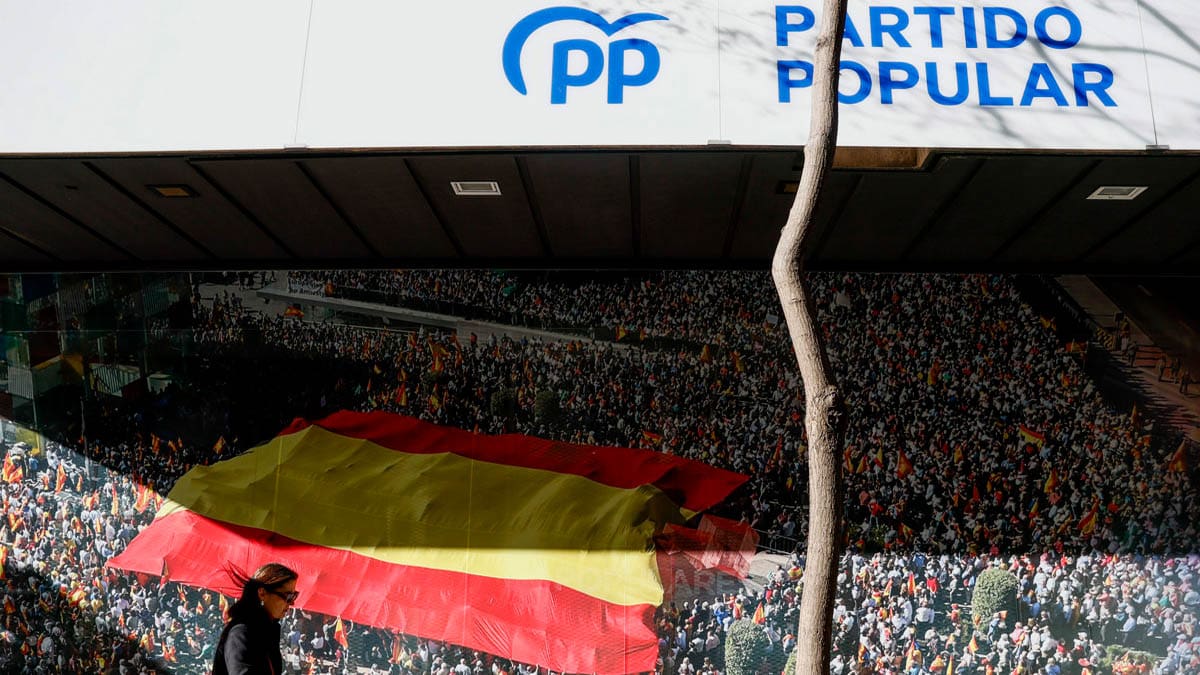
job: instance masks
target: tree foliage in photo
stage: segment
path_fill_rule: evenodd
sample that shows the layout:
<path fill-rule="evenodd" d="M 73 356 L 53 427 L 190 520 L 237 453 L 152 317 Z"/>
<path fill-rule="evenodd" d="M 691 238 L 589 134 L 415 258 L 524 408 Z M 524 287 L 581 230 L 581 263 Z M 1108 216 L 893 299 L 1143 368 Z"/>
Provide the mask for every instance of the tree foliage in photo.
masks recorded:
<path fill-rule="evenodd" d="M 1018 581 L 1014 575 L 1004 569 L 992 568 L 983 571 L 978 578 L 972 596 L 972 614 L 977 624 L 988 621 L 997 612 L 1014 610 L 1016 606 L 1016 598 L 1018 587 Z"/>

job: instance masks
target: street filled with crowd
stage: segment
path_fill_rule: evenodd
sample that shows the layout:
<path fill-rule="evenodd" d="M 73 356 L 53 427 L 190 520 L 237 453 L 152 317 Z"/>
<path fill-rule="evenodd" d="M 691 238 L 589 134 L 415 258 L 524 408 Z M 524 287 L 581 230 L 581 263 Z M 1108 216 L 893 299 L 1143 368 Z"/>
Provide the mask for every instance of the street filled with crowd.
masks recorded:
<path fill-rule="evenodd" d="M 761 625 L 780 659 L 794 646 L 806 524 L 804 404 L 795 364 L 768 274 L 679 272 L 566 278 L 481 271 L 291 272 L 289 289 L 329 298 L 345 289 L 378 294 L 392 305 L 474 307 L 482 315 L 563 332 L 557 340 L 518 330 L 473 333 L 307 320 L 300 310 L 269 316 L 228 288 L 196 287 L 188 391 L 175 388 L 139 403 L 90 401 L 81 438 L 8 453 L 2 492 L 9 526 L 0 528 L 5 573 L 4 672 L 204 672 L 226 603 L 218 594 L 104 567 L 153 516 L 155 499 L 188 469 L 236 454 L 270 437 L 297 415 L 312 418 L 343 408 L 390 411 L 482 433 L 515 432 L 588 444 L 640 447 L 683 456 L 747 474 L 750 481 L 715 511 L 755 527 L 766 550 L 786 560 L 761 589 L 665 605 L 657 615 L 662 673 L 725 673 L 725 636 L 739 618 Z M 973 673 L 1200 672 L 1200 559 L 1195 546 L 1200 513 L 1192 456 L 1178 434 L 1135 411 L 1112 408 L 1080 364 L 1080 354 L 1022 299 L 1011 279 L 994 276 L 812 275 L 822 329 L 849 413 L 844 462 L 847 531 L 835 617 L 834 672 Z M 530 673 L 537 667 L 376 629 L 351 625 L 339 643 L 332 618 L 296 612 L 285 621 L 285 655 L 295 669 L 343 664 L 414 673 Z M 1012 606 L 985 617 L 972 617 L 973 587 L 987 570 L 1005 570 L 1017 581 Z M 586 327 L 603 327 L 610 340 L 588 340 Z"/>

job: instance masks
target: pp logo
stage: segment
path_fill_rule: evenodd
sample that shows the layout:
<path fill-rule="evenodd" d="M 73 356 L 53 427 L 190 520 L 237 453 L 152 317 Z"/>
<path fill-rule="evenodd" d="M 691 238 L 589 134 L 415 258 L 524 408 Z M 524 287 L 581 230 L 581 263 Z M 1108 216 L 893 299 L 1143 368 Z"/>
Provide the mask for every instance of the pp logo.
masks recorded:
<path fill-rule="evenodd" d="M 585 87 L 594 83 L 604 74 L 607 59 L 607 100 L 610 105 L 623 103 L 625 88 L 648 85 L 659 73 L 661 59 L 657 47 L 644 39 L 630 38 L 609 42 L 607 58 L 601 45 L 587 39 L 568 39 L 555 42 L 552 49 L 550 98 L 552 104 L 566 104 L 568 88 Z M 585 9 L 570 7 L 553 7 L 534 12 L 517 23 L 507 36 L 503 49 L 503 68 L 509 83 L 519 94 L 526 95 L 527 91 L 521 67 L 522 52 L 529 37 L 540 28 L 556 22 L 577 21 L 592 25 L 610 37 L 627 28 L 646 21 L 669 20 L 664 16 L 652 13 L 637 13 L 628 15 L 611 23 L 595 12 Z M 570 72 L 569 61 L 573 52 L 583 55 L 584 66 L 581 72 Z M 631 51 L 641 55 L 641 69 L 629 73 L 627 56 Z"/>

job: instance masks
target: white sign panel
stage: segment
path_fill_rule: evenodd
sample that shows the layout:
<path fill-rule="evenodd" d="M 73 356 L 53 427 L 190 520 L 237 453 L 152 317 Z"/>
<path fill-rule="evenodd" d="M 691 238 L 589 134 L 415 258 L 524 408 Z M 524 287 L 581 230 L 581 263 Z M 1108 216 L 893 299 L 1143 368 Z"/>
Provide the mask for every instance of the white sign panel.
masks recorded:
<path fill-rule="evenodd" d="M 1158 144 L 1168 145 L 1173 149 L 1200 149 L 1200 2 L 1141 2 L 1141 28 L 1148 48 L 1144 52 L 1150 76 L 1150 89 L 1154 108 L 1155 130 Z"/>
<path fill-rule="evenodd" d="M 682 3 L 610 2 L 600 12 L 581 5 L 555 5 L 543 1 L 427 3 L 415 14 L 411 3 L 322 0 L 316 3 L 301 115 L 300 136 L 308 145 L 320 147 L 703 144 L 716 133 L 719 113 L 715 11 L 688 2 L 688 31 L 683 30 L 678 13 L 662 10 Z"/>
<path fill-rule="evenodd" d="M 143 0 L 84 1 L 80 0 L 0 0 L 0 152 L 18 153 L 279 148 L 292 142 L 304 57 L 307 5 L 293 0 L 224 0 L 151 2 Z"/>
<path fill-rule="evenodd" d="M 1033 0 L 1008 0 L 1001 4 L 873 1 L 850 3 L 843 52 L 839 97 L 842 104 L 841 138 L 851 144 L 871 146 L 1090 148 L 1142 148 L 1155 142 L 1144 58 L 1141 52 L 1136 0 L 1097 3 L 1093 0 L 1050 3 Z M 732 49 L 722 50 L 723 101 L 728 132 L 740 142 L 761 143 L 783 138 L 802 144 L 807 127 L 815 34 L 821 22 L 814 10 L 817 2 L 767 5 L 757 0 L 736 0 L 721 24 L 741 26 L 756 49 L 740 58 Z M 723 43 L 733 43 L 730 33 L 722 33 Z M 763 62 L 764 51 L 775 67 Z"/>
<path fill-rule="evenodd" d="M 255 3 L 125 0 L 101 4 L 62 0 L 0 6 L 0 153 L 231 149 L 570 146 L 696 146 L 718 141 L 740 145 L 801 146 L 807 134 L 814 40 L 821 21 L 819 0 L 464 0 L 418 4 L 385 0 L 321 0 Z M 841 64 L 842 145 L 956 148 L 1139 149 L 1162 144 L 1177 149 L 1200 149 L 1200 78 L 1196 68 L 1200 13 L 1185 0 L 969 0 L 865 0 L 851 3 Z"/>

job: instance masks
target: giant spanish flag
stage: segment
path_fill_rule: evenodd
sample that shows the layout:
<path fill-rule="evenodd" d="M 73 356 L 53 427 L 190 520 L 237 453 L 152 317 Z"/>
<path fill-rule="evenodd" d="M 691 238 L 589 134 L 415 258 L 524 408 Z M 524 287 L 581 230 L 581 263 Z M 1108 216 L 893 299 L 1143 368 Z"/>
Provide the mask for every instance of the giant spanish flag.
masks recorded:
<path fill-rule="evenodd" d="M 222 568 L 227 562 L 249 571 L 268 561 L 278 561 L 299 571 L 300 608 L 400 632 L 450 642 L 562 672 L 609 674 L 653 671 L 658 651 L 652 613 L 663 601 L 654 536 L 724 499 L 746 477 L 673 456 L 641 450 L 581 446 L 516 435 L 485 436 L 383 413 L 338 413 L 313 424 L 299 420 L 275 439 L 238 457 L 191 470 L 178 481 L 152 524 L 108 564 L 121 569 L 156 575 L 168 567 L 173 581 L 230 593 L 235 591 Z"/>

